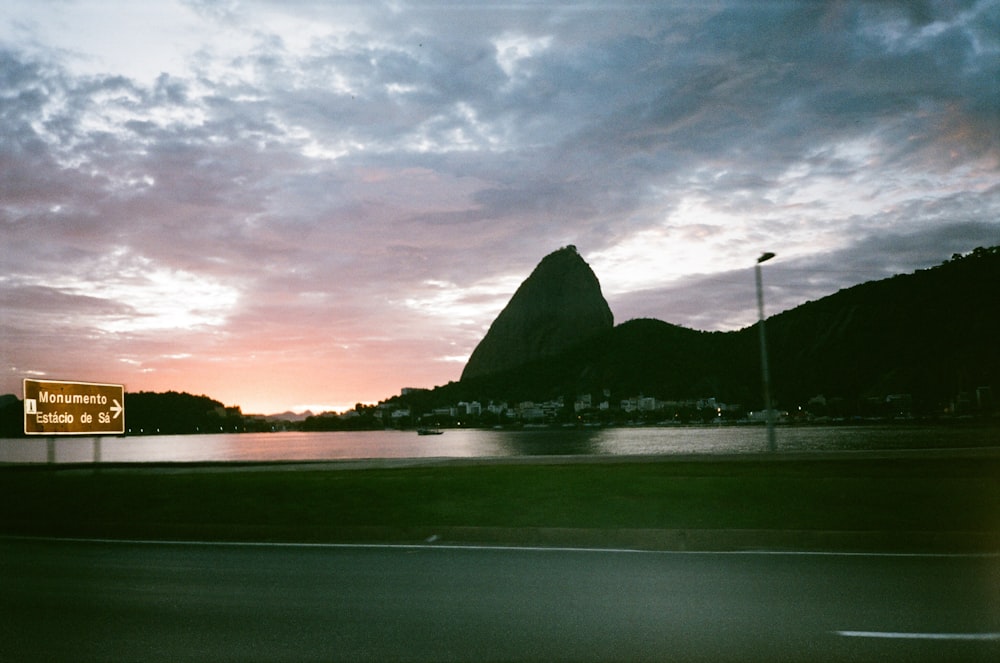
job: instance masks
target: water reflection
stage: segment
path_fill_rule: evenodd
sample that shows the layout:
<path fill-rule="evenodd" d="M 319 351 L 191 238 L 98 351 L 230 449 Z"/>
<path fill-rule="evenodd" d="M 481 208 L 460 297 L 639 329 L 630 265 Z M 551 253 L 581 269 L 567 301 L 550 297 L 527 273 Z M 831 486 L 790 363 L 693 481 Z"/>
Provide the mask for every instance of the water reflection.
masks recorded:
<path fill-rule="evenodd" d="M 620 455 L 691 454 L 738 453 L 764 451 L 766 447 L 765 431 L 761 428 L 751 427 L 709 428 L 620 428 L 603 430 L 600 442 L 601 453 Z"/>
<path fill-rule="evenodd" d="M 52 438 L 36 437 L 0 440 L 0 462 L 14 463 L 77 462 L 203 462 L 427 458 L 434 457 L 453 458 L 558 455 L 626 455 L 756 453 L 767 449 L 764 427 L 650 428 L 499 430 L 449 429 L 441 436 L 419 436 L 413 431 L 301 432 L 168 436 L 83 438 L 68 437 Z M 952 448 L 996 445 L 996 428 L 955 426 L 915 427 L 791 427 L 778 429 L 778 451 L 829 451 L 838 450 Z"/>
<path fill-rule="evenodd" d="M 499 455 L 522 456 L 561 455 L 584 455 L 608 453 L 601 445 L 602 431 L 595 429 L 558 429 L 534 429 L 515 431 L 491 431 L 498 449 L 504 451 Z"/>

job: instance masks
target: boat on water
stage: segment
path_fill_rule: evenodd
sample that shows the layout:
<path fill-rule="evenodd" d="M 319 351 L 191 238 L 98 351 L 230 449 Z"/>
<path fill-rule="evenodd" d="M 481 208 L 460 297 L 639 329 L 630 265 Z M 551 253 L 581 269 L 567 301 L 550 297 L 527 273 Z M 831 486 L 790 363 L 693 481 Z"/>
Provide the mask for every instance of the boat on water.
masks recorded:
<path fill-rule="evenodd" d="M 437 429 L 425 428 L 421 428 L 417 430 L 418 435 L 441 435 L 444 431 Z"/>

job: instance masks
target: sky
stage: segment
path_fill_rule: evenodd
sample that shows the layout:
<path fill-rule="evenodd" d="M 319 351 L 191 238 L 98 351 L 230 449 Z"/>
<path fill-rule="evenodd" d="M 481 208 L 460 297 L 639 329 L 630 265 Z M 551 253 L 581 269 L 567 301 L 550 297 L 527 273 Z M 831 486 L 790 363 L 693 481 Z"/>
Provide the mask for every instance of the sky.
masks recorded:
<path fill-rule="evenodd" d="M 595 272 L 617 323 L 644 316 L 702 330 L 737 330 L 757 321 L 753 265 L 765 250 L 777 255 L 762 267 L 769 316 L 858 283 L 934 266 L 956 254 L 1000 243 L 1000 0 L 821 2 L 803 0 L 416 2 L 321 2 L 317 0 L 5 0 L 0 13 L 0 393 L 20 394 L 24 377 L 122 383 L 128 391 L 183 391 L 206 395 L 250 413 L 341 411 L 394 396 L 404 387 L 432 387 L 458 379 L 467 358 L 516 289 L 545 255 L 572 243 Z"/>

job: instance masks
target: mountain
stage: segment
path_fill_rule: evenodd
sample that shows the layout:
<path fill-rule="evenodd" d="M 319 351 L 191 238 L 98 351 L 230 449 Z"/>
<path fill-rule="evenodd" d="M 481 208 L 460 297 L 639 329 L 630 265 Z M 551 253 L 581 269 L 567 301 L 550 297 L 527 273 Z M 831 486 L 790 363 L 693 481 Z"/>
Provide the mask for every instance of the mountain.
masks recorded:
<path fill-rule="evenodd" d="M 937 267 L 852 287 L 769 318 L 766 322 L 773 392 L 777 405 L 788 410 L 811 401 L 825 403 L 830 413 L 861 413 L 901 398 L 912 412 L 927 415 L 945 411 L 990 411 L 996 407 L 993 394 L 1000 386 L 1000 301 L 995 284 L 1000 283 L 1000 246 L 956 256 Z M 731 332 L 702 332 L 651 319 L 639 319 L 591 334 L 555 354 L 538 356 L 513 368 L 463 376 L 461 381 L 435 389 L 435 400 L 536 400 L 584 394 L 611 393 L 613 399 L 641 394 L 666 400 L 711 397 L 752 408 L 761 407 L 758 325 Z"/>
<path fill-rule="evenodd" d="M 544 257 L 527 279 L 521 284 L 507 305 L 493 322 L 488 332 L 475 349 L 463 371 L 461 379 L 466 380 L 507 371 L 542 358 L 558 355 L 581 342 L 612 329 L 613 315 L 602 293 L 597 277 L 573 246 L 566 246 Z"/>
<path fill-rule="evenodd" d="M 290 410 L 280 413 L 267 415 L 263 415 L 262 418 L 266 421 L 270 421 L 274 422 L 281 421 L 286 421 L 297 422 L 306 420 L 307 418 L 315 416 L 311 410 L 306 410 L 305 412 L 299 413 Z"/>
<path fill-rule="evenodd" d="M 0 438 L 6 438 L 19 437 L 23 435 L 24 425 L 24 412 L 21 400 L 16 396 L 12 394 L 0 395 Z"/>
<path fill-rule="evenodd" d="M 802 394 L 823 394 L 859 399 L 910 393 L 919 409 L 929 413 L 935 409 L 954 408 L 964 398 L 992 400 L 991 391 L 1000 387 L 1000 300 L 995 286 L 1000 282 L 1000 246 L 956 257 L 937 267 L 856 286 L 775 316 L 766 323 L 772 355 L 772 375 L 778 397 L 787 404 Z"/>
<path fill-rule="evenodd" d="M 131 435 L 148 434 L 180 434 L 241 431 L 246 429 L 246 423 L 239 407 L 226 407 L 220 402 L 203 395 L 196 396 L 188 393 L 171 391 L 160 393 L 139 391 L 125 394 L 125 405 L 127 432 Z"/>

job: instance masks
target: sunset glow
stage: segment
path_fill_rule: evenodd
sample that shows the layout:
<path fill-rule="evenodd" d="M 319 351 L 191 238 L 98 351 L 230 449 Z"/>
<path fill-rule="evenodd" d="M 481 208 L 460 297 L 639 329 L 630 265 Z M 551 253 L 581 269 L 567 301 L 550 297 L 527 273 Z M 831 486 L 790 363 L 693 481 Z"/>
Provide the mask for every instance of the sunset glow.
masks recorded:
<path fill-rule="evenodd" d="M 431 387 L 458 379 L 466 359 L 519 285 L 546 254 L 572 243 L 597 274 L 617 322 L 645 316 L 700 329 L 735 329 L 755 322 L 753 263 L 764 250 L 778 254 L 765 268 L 769 311 L 777 312 L 861 282 L 932 266 L 1000 238 L 1000 0 L 945 3 L 688 2 L 379 3 L 177 0 L 126 2 L 8 0 L 0 11 L 0 393 L 19 394 L 24 376 L 123 383 L 130 390 L 203 393 L 249 413 L 342 410 L 398 394 L 402 387 Z"/>

